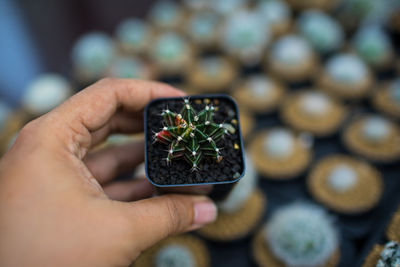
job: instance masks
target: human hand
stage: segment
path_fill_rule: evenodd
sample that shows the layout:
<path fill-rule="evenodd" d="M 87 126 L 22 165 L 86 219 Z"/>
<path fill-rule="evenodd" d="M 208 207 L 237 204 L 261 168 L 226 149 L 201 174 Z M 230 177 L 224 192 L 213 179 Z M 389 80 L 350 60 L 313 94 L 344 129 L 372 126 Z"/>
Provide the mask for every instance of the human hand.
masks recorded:
<path fill-rule="evenodd" d="M 205 196 L 167 195 L 144 199 L 152 194 L 151 186 L 144 180 L 136 180 L 128 182 L 110 182 L 117 174 L 143 161 L 143 142 L 135 143 L 125 146 L 89 153 L 90 148 L 103 141 L 112 132 L 130 133 L 141 131 L 143 126 L 142 113 L 144 105 L 153 98 L 182 95 L 182 92 L 163 84 L 137 80 L 124 80 L 107 78 L 96 83 L 72 97 L 54 110 L 26 125 L 20 132 L 14 145 L 0 162 L 0 266 L 127 266 L 145 249 L 167 236 L 198 228 L 216 218 L 216 206 Z M 129 200 L 134 202 L 122 202 L 118 200 Z"/>

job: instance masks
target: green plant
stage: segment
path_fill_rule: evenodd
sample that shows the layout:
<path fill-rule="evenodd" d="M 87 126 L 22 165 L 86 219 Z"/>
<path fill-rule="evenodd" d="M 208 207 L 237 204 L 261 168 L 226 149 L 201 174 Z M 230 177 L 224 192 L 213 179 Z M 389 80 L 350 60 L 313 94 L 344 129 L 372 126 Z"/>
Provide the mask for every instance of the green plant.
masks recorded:
<path fill-rule="evenodd" d="M 214 158 L 219 163 L 223 158 L 220 152 L 221 148 L 217 148 L 217 142 L 226 134 L 228 134 L 228 129 L 232 128 L 231 124 L 217 123 L 213 121 L 213 115 L 218 108 L 207 104 L 203 110 L 197 112 L 190 103 L 188 99 L 184 99 L 184 104 L 179 114 L 168 109 L 163 110 L 161 114 L 163 118 L 163 122 L 164 126 L 162 130 L 154 134 L 154 140 L 165 144 L 169 146 L 168 152 L 166 160 L 169 165 L 173 159 L 182 158 L 186 159 L 192 165 L 192 171 L 199 171 L 199 165 L 203 158 L 208 157 Z"/>

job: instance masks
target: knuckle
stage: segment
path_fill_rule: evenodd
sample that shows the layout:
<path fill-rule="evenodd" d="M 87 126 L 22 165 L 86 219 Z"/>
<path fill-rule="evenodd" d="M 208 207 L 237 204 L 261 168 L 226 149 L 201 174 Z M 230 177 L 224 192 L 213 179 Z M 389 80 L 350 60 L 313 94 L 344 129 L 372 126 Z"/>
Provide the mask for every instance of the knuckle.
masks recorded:
<path fill-rule="evenodd" d="M 104 77 L 106 78 L 102 78 L 100 81 L 100 83 L 107 83 L 105 84 L 113 83 L 116 79 L 117 78 L 109 77 Z"/>
<path fill-rule="evenodd" d="M 37 133 L 39 129 L 38 125 L 40 120 L 36 119 L 28 123 L 22 128 L 18 134 L 18 139 L 26 139 L 31 137 Z"/>
<path fill-rule="evenodd" d="M 119 80 L 117 78 L 107 77 L 106 77 L 101 79 L 96 83 L 99 85 L 110 85 L 116 82 L 117 81 Z"/>
<path fill-rule="evenodd" d="M 166 196 L 165 201 L 166 210 L 167 214 L 167 218 L 168 232 L 171 233 L 180 232 L 178 231 L 184 230 L 183 229 L 185 225 L 185 220 L 184 213 L 185 207 L 183 203 L 179 201 L 175 198 L 171 196 Z"/>

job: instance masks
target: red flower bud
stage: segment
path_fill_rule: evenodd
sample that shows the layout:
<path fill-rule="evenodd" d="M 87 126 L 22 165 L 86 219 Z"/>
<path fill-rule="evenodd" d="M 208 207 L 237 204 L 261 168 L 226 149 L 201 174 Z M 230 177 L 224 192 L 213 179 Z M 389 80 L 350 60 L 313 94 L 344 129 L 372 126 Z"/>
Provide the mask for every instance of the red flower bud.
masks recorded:
<path fill-rule="evenodd" d="M 186 124 L 186 121 L 181 117 L 180 119 L 179 116 L 176 116 L 175 119 L 175 125 L 180 127 L 182 124 Z"/>
<path fill-rule="evenodd" d="M 172 136 L 171 136 L 170 132 L 166 130 L 163 130 L 159 132 L 156 135 L 157 139 L 160 141 L 166 143 L 164 142 L 168 142 L 170 141 Z"/>

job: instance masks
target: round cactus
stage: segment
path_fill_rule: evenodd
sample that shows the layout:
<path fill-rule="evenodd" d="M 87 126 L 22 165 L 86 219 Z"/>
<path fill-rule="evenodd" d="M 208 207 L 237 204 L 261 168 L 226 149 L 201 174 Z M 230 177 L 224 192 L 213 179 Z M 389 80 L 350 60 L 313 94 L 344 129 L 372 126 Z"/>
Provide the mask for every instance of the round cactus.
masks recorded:
<path fill-rule="evenodd" d="M 268 25 L 275 26 L 273 25 L 278 25 L 288 20 L 290 20 L 291 12 L 290 8 L 289 7 L 286 3 L 285 1 L 275 0 L 273 1 L 261 1 L 257 4 L 256 8 L 256 12 L 260 14 L 262 20 Z"/>
<path fill-rule="evenodd" d="M 393 241 L 389 241 L 385 246 L 383 250 L 380 255 L 380 259 L 378 261 L 376 266 L 378 267 L 395 266 L 395 267 L 400 266 L 400 244 L 397 242 Z"/>
<path fill-rule="evenodd" d="M 353 188 L 357 184 L 357 180 L 359 179 L 356 172 L 352 167 L 345 164 L 339 164 L 333 168 L 329 174 L 328 178 L 328 182 L 331 188 L 336 191 L 339 192 L 345 192 Z"/>
<path fill-rule="evenodd" d="M 268 97 L 272 94 L 274 94 L 274 87 L 275 85 L 273 81 L 269 78 L 263 75 L 257 74 L 253 74 L 255 75 L 249 76 L 245 86 L 249 91 L 252 96 L 256 98 Z"/>
<path fill-rule="evenodd" d="M 368 141 L 373 142 L 379 142 L 386 139 L 389 135 L 391 130 L 391 127 L 390 122 L 385 119 L 385 118 L 378 115 L 373 115 L 369 117 L 368 117 L 365 122 L 363 126 L 362 133 L 363 135 Z"/>
<path fill-rule="evenodd" d="M 293 34 L 289 34 L 284 36 L 280 38 L 273 44 L 271 52 L 272 53 L 271 58 L 282 64 L 290 66 L 295 65 L 299 65 L 311 58 L 313 52 L 312 48 L 308 42 L 302 37 L 298 35 Z"/>
<path fill-rule="evenodd" d="M 151 75 L 150 72 L 149 67 L 144 61 L 139 58 L 124 58 L 120 57 L 122 58 L 116 58 L 112 64 L 111 64 L 109 73 L 113 77 L 122 78 L 145 79 L 149 79 Z"/>
<path fill-rule="evenodd" d="M 308 92 L 301 98 L 301 102 L 300 103 L 301 107 L 306 114 L 311 116 L 315 116 L 317 117 L 326 115 L 331 107 L 331 101 L 329 97 L 322 93 L 318 92 Z"/>
<path fill-rule="evenodd" d="M 367 77 L 368 73 L 368 69 L 366 65 L 358 56 L 350 54 L 346 54 L 342 53 L 343 54 L 337 54 L 328 60 L 326 65 L 326 69 L 331 78 L 335 81 L 340 83 L 347 84 L 351 85 L 360 83 Z"/>
<path fill-rule="evenodd" d="M 130 18 L 121 22 L 118 26 L 116 30 L 116 39 L 125 45 L 138 50 L 143 51 L 151 34 L 151 30 L 149 26 L 143 21 L 139 19 L 134 18 Z"/>
<path fill-rule="evenodd" d="M 356 34 L 353 40 L 353 45 L 356 51 L 367 63 L 378 66 L 388 60 L 392 53 L 392 44 L 389 36 L 381 27 L 375 26 L 361 27 Z"/>
<path fill-rule="evenodd" d="M 400 103 L 400 78 L 398 78 L 391 82 L 389 90 L 390 90 L 389 93 L 391 97 L 395 102 Z"/>
<path fill-rule="evenodd" d="M 46 113 L 60 104 L 69 97 L 72 93 L 72 87 L 68 80 L 59 74 L 53 73 L 46 73 L 39 76 L 30 83 L 27 87 L 21 101 L 24 108 L 34 115 L 40 115 Z"/>
<path fill-rule="evenodd" d="M 246 11 L 242 11 L 236 13 L 226 20 L 223 30 L 223 34 L 221 38 L 221 45 L 228 53 L 239 57 L 242 62 L 246 64 L 251 64 L 257 62 L 260 58 L 264 50 L 270 39 L 269 27 L 263 27 L 263 20 L 254 12 Z M 215 1 L 218 2 L 225 2 L 223 1 Z"/>
<path fill-rule="evenodd" d="M 169 65 L 167 66 L 176 65 L 181 65 L 185 63 L 186 57 L 190 52 L 190 47 L 188 43 L 185 38 L 177 33 L 172 31 L 168 31 L 161 34 L 154 40 L 154 44 L 152 48 L 152 58 L 155 63 L 162 65 Z"/>
<path fill-rule="evenodd" d="M 208 44 L 212 42 L 218 31 L 218 27 L 220 20 L 217 14 L 210 11 L 205 11 L 201 12 L 195 13 L 188 23 L 187 34 L 192 38 L 194 42 L 204 44 Z"/>
<path fill-rule="evenodd" d="M 334 51 L 338 49 L 343 45 L 344 41 L 344 34 L 343 30 L 338 22 L 328 15 L 323 12 L 315 10 L 309 10 L 302 13 L 298 21 L 298 25 L 300 32 L 311 44 L 314 48 L 320 52 L 324 53 L 328 53 Z"/>
<path fill-rule="evenodd" d="M 277 128 L 272 130 L 271 130 L 269 134 L 265 137 L 263 145 L 264 151 L 270 156 L 274 158 L 284 159 L 288 157 L 293 154 L 294 148 L 295 138 L 291 132 L 283 128 Z"/>
<path fill-rule="evenodd" d="M 294 203 L 278 210 L 272 217 L 266 226 L 265 233 L 265 237 L 269 247 L 276 257 L 289 266 L 323 266 L 338 247 L 338 237 L 331 218 L 323 209 L 315 205 L 309 204 Z"/>
<path fill-rule="evenodd" d="M 247 155 L 245 156 L 246 164 L 246 172 L 244 176 L 240 179 L 229 194 L 227 198 L 217 204 L 218 208 L 223 212 L 228 213 L 232 213 L 238 211 L 247 201 L 257 185 L 257 174 L 254 168 L 250 157 Z"/>
<path fill-rule="evenodd" d="M 222 148 L 217 147 L 217 142 L 225 135 L 232 126 L 228 124 L 213 122 L 213 115 L 216 109 L 213 105 L 206 105 L 202 111 L 198 112 L 192 107 L 188 99 L 184 99 L 184 104 L 179 114 L 168 109 L 162 111 L 162 115 L 164 122 L 164 126 L 161 131 L 154 134 L 154 140 L 165 144 L 169 146 L 168 152 L 166 159 L 168 165 L 173 159 L 184 158 L 189 162 L 193 171 L 198 171 L 199 164 L 204 157 L 210 157 L 219 162 L 223 159 L 220 151 Z"/>
<path fill-rule="evenodd" d="M 174 1 L 164 0 L 160 0 L 162 1 L 157 1 L 153 6 L 151 10 L 149 15 L 150 19 L 155 25 L 160 26 L 164 28 L 169 28 L 177 25 L 182 15 L 182 10 L 180 6 L 176 3 Z"/>
<path fill-rule="evenodd" d="M 102 32 L 91 32 L 79 38 L 75 44 L 72 50 L 72 60 L 75 67 L 78 71 L 85 72 L 87 76 L 91 79 L 95 79 L 101 77 L 109 66 L 112 60 L 115 55 L 115 47 L 113 41 L 110 36 Z"/>
<path fill-rule="evenodd" d="M 177 245 L 173 244 L 175 245 L 170 245 L 163 248 L 158 252 L 155 258 L 155 266 L 158 267 L 179 267 L 183 266 L 192 267 L 196 265 L 192 254 L 186 247 L 179 245 Z"/>

